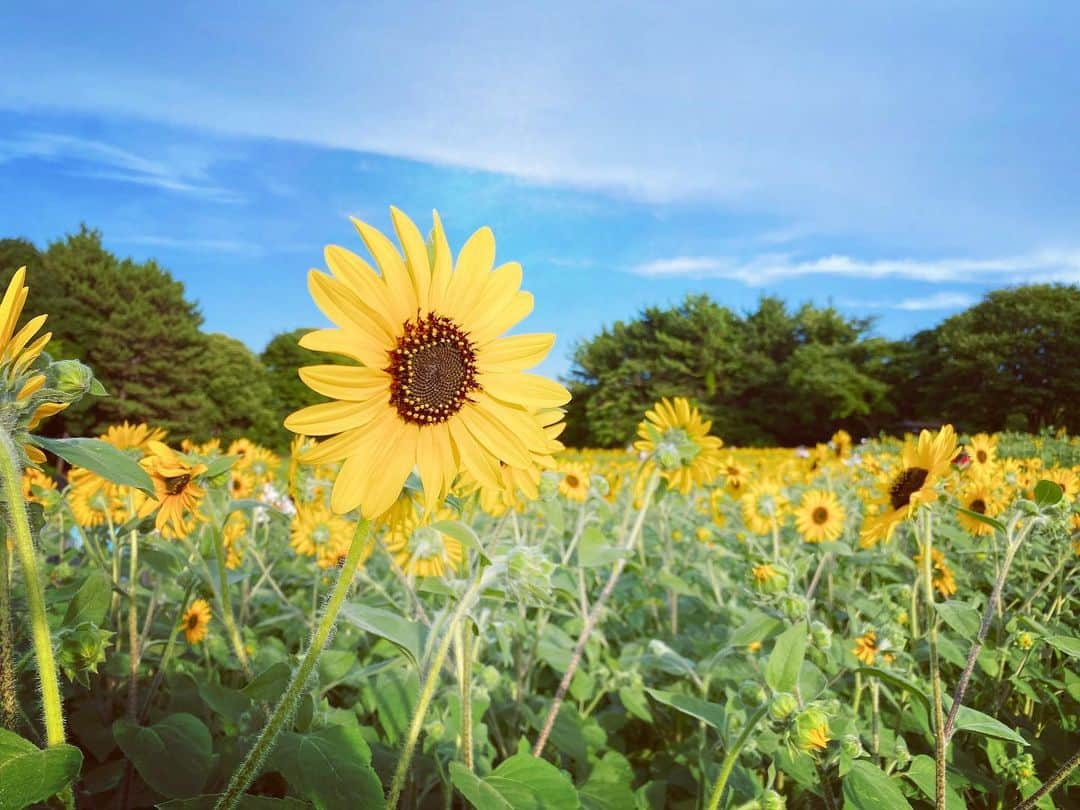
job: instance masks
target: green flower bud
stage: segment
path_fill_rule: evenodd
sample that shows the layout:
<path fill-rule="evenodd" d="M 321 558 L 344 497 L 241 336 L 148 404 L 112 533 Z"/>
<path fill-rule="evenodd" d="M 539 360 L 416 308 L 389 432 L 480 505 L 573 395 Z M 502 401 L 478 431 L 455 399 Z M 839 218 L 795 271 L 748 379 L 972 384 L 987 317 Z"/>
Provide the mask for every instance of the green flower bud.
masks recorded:
<path fill-rule="evenodd" d="M 832 630 L 822 622 L 815 620 L 811 625 L 811 633 L 814 645 L 819 649 L 823 650 L 827 650 L 831 642 Z"/>
<path fill-rule="evenodd" d="M 854 735 L 846 735 L 840 739 L 841 752 L 853 758 L 858 758 L 864 754 L 864 749 L 858 736 Z"/>
<path fill-rule="evenodd" d="M 755 708 L 764 704 L 768 697 L 766 690 L 762 685 L 752 680 L 746 680 L 741 685 L 739 691 L 739 698 L 744 705 L 751 708 Z"/>
<path fill-rule="evenodd" d="M 908 747 L 904 738 L 898 735 L 895 740 L 894 753 L 894 757 L 899 767 L 903 768 L 910 762 L 911 758 Z"/>
<path fill-rule="evenodd" d="M 481 673 L 480 682 L 489 690 L 493 689 L 498 685 L 500 678 L 498 670 L 491 666 L 485 666 Z"/>
<path fill-rule="evenodd" d="M 786 810 L 786 800 L 784 796 L 771 789 L 766 789 L 758 799 L 758 807 L 762 810 Z"/>
<path fill-rule="evenodd" d="M 555 564 L 544 556 L 542 551 L 533 547 L 516 546 L 509 551 L 505 558 L 507 590 L 519 600 L 529 602 L 549 603 L 552 598 L 551 576 L 555 568 Z"/>
<path fill-rule="evenodd" d="M 804 752 L 812 753 L 824 750 L 827 746 L 830 739 L 827 714 L 819 708 L 811 706 L 799 713 L 795 720 L 797 746 Z"/>
<path fill-rule="evenodd" d="M 54 361 L 49 367 L 49 375 L 53 381 L 51 387 L 57 389 L 63 393 L 80 397 L 89 391 L 94 380 L 93 373 L 89 367 L 77 360 Z"/>
<path fill-rule="evenodd" d="M 805 598 L 800 595 L 790 594 L 784 597 L 781 605 L 781 609 L 785 616 L 792 621 L 796 621 L 806 616 L 807 610 L 807 604 Z"/>
<path fill-rule="evenodd" d="M 771 719 L 777 722 L 782 722 L 787 720 L 798 708 L 798 703 L 795 697 L 788 693 L 777 693 L 772 699 L 769 706 L 769 715 Z"/>
<path fill-rule="evenodd" d="M 89 673 L 97 673 L 98 665 L 105 662 L 106 658 L 105 652 L 113 632 L 98 628 L 93 622 L 84 622 L 74 628 L 65 628 L 58 632 L 57 661 L 70 681 L 79 683 L 86 688 L 90 687 Z"/>

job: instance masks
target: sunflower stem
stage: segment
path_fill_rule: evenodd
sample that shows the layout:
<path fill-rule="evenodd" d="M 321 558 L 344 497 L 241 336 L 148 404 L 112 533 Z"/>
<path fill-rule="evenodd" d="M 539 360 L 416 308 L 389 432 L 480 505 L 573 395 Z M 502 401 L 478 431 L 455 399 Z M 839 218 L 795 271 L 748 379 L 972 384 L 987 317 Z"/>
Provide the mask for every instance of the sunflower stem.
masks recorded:
<path fill-rule="evenodd" d="M 722 762 L 720 773 L 715 783 L 705 810 L 716 810 L 719 806 L 724 790 L 734 766 L 743 747 L 761 719 L 765 716 L 768 706 L 767 704 L 758 709 L 750 718 L 734 744 L 727 752 Z"/>
<path fill-rule="evenodd" d="M 932 514 L 928 508 L 924 508 L 920 518 L 920 524 L 922 539 L 922 568 L 924 591 L 927 613 L 927 634 L 930 656 L 930 670 L 934 715 L 935 751 L 935 807 L 939 810 L 944 810 L 946 799 L 946 751 L 945 722 L 938 650 L 938 625 L 933 588 L 932 533 Z"/>
<path fill-rule="evenodd" d="M 606 584 L 588 614 L 566 671 L 560 683 L 533 749 L 533 755 L 537 757 L 541 756 L 556 719 L 559 710 L 582 658 L 585 647 L 598 621 L 605 604 L 613 590 L 626 564 L 627 556 L 633 549 L 642 531 L 646 514 L 658 483 L 658 476 L 655 472 L 650 475 L 640 509 L 639 509 L 631 532 L 619 549 L 621 553 L 613 567 Z"/>
<path fill-rule="evenodd" d="M 422 729 L 426 713 L 438 684 L 440 674 L 458 625 L 472 604 L 487 584 L 493 570 L 490 566 L 470 586 L 462 596 L 450 617 L 438 646 L 429 663 L 428 670 L 410 725 L 404 746 L 396 767 L 387 802 L 387 810 L 396 810 L 409 770 L 412 757 Z"/>
<path fill-rule="evenodd" d="M 458 629 L 459 637 L 458 647 L 461 661 L 460 668 L 461 690 L 461 744 L 463 761 L 469 772 L 474 770 L 472 728 L 472 704 L 471 689 L 472 683 L 474 647 L 473 640 L 473 630 L 466 622 Z"/>
<path fill-rule="evenodd" d="M 15 730 L 19 709 L 16 690 L 15 667 L 13 652 L 13 632 L 10 603 L 11 589 L 9 553 L 6 538 L 0 542 L 0 727 Z"/>
<path fill-rule="evenodd" d="M 129 593 L 128 629 L 130 653 L 128 703 L 127 710 L 129 720 L 136 721 L 138 712 L 138 671 L 140 660 L 140 652 L 137 601 L 138 551 L 138 535 L 137 531 L 131 531 L 130 536 L 128 585 Z"/>
<path fill-rule="evenodd" d="M 349 590 L 366 546 L 369 526 L 367 520 L 360 518 L 354 537 L 320 621 L 313 634 L 307 651 L 281 699 L 260 735 L 231 780 L 225 792 L 217 804 L 215 810 L 231 810 L 237 806 L 248 788 L 257 776 L 266 758 L 272 751 L 278 734 L 291 717 L 334 627 L 339 610 Z"/>
<path fill-rule="evenodd" d="M 225 626 L 230 642 L 247 678 L 251 679 L 253 675 L 242 638 L 239 632 L 232 609 L 222 529 L 214 525 L 211 531 L 214 545 L 219 583 L 219 597 L 221 605 L 222 620 Z"/>

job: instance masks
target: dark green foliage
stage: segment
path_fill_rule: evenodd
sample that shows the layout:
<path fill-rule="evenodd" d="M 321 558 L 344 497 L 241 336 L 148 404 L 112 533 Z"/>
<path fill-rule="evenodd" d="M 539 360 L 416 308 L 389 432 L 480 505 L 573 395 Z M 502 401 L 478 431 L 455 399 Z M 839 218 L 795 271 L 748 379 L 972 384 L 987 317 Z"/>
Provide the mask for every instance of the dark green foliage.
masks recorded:
<path fill-rule="evenodd" d="M 278 449 L 284 449 L 288 444 L 288 436 L 282 424 L 285 412 L 278 408 L 272 388 L 270 375 L 257 356 L 240 341 L 220 333 L 206 335 L 206 352 L 203 358 L 202 390 L 212 404 L 207 421 L 203 428 L 204 434 L 229 440 L 245 436 L 258 443 Z"/>

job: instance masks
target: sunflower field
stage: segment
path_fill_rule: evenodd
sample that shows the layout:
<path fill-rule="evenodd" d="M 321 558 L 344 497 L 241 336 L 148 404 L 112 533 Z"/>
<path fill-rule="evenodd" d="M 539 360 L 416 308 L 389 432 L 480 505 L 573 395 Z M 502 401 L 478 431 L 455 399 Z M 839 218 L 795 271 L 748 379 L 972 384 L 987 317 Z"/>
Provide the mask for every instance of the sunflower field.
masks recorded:
<path fill-rule="evenodd" d="M 623 450 L 570 450 L 559 441 L 569 394 L 561 384 L 528 371 L 544 359 L 555 336 L 515 331 L 533 308 L 518 263 L 496 264 L 494 236 L 483 228 L 452 254 L 437 214 L 429 237 L 395 208 L 395 241 L 362 222 L 354 222 L 370 259 L 333 245 L 308 279 L 311 295 L 333 326 L 304 335 L 303 347 L 351 362 L 301 367 L 299 377 L 325 400 L 282 417 L 296 439 L 285 456 L 246 440 L 197 444 L 148 424 L 119 423 L 97 438 L 45 438 L 35 428 L 79 399 L 109 394 L 82 362 L 50 358 L 44 314 L 25 318 L 26 274 L 17 272 L 0 303 L 0 475 L 7 536 L 0 550 L 0 807 L 141 808 L 585 810 L 843 808 L 1063 808 L 1080 806 L 1080 629 L 1080 442 L 1063 434 L 959 434 L 948 424 L 899 438 L 854 439 L 842 430 L 815 448 L 730 448 L 687 398 L 664 399 L 647 411 Z"/>

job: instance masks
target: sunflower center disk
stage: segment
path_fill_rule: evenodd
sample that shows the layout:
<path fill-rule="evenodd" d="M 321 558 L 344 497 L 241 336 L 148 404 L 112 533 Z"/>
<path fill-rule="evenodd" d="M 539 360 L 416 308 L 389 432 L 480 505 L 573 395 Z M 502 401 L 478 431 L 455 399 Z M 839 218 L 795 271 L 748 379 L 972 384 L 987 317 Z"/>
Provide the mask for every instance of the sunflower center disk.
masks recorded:
<path fill-rule="evenodd" d="M 828 523 L 829 513 L 827 509 L 819 506 L 814 509 L 812 513 L 812 519 L 815 524 L 822 525 Z"/>
<path fill-rule="evenodd" d="M 476 380 L 476 351 L 467 334 L 451 319 L 431 314 L 423 317 L 405 322 L 403 335 L 389 355 L 390 363 L 386 370 L 392 377 L 390 402 L 405 421 L 423 425 L 445 422 L 458 412 L 468 399 L 468 394 L 480 387 Z"/>
<path fill-rule="evenodd" d="M 923 486 L 928 476 L 928 470 L 917 467 L 912 467 L 903 470 L 897 477 L 890 488 L 890 502 L 893 509 L 899 509 L 909 505 L 911 496 Z"/>
<path fill-rule="evenodd" d="M 976 497 L 969 505 L 969 510 L 982 514 L 986 513 L 987 508 L 985 500 Z"/>

